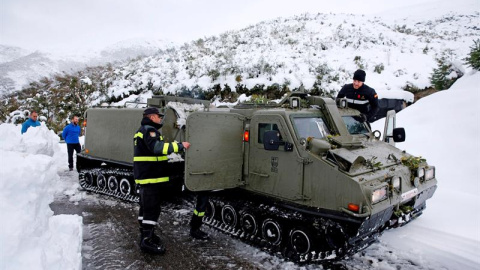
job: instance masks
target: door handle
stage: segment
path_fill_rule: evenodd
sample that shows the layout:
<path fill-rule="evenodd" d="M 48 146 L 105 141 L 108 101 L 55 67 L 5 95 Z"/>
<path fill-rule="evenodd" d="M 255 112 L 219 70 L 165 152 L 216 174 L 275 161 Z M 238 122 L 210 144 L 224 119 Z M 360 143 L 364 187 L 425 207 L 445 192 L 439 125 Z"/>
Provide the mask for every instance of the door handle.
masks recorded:
<path fill-rule="evenodd" d="M 264 174 L 255 172 L 250 172 L 250 174 L 256 175 L 262 177 L 268 178 L 270 176 L 268 174 Z"/>
<path fill-rule="evenodd" d="M 211 175 L 215 173 L 213 172 L 191 172 L 188 174 L 193 175 Z"/>

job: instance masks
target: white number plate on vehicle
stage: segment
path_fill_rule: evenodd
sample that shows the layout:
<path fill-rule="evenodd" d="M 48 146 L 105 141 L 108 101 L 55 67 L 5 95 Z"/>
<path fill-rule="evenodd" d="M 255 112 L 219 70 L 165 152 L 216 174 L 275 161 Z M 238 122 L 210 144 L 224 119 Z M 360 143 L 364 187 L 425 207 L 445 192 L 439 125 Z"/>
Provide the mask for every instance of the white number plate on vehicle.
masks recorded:
<path fill-rule="evenodd" d="M 418 190 L 419 189 L 415 188 L 411 190 L 402 194 L 401 193 L 402 201 L 402 202 L 408 200 L 412 198 L 418 194 Z"/>

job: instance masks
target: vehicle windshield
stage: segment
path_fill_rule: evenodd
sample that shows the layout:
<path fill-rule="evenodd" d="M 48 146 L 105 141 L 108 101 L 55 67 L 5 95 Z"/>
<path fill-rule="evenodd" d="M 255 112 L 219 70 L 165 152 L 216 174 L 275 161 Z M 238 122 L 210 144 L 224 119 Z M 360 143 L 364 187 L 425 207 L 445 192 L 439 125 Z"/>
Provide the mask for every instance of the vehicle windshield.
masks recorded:
<path fill-rule="evenodd" d="M 358 134 L 365 134 L 369 133 L 369 131 L 365 125 L 361 120 L 361 116 L 342 116 L 342 118 L 346 126 L 349 133 L 353 135 Z"/>
<path fill-rule="evenodd" d="M 293 119 L 298 138 L 305 138 L 312 137 L 320 139 L 324 138 L 332 133 L 330 131 L 322 118 L 316 117 L 296 117 Z"/>

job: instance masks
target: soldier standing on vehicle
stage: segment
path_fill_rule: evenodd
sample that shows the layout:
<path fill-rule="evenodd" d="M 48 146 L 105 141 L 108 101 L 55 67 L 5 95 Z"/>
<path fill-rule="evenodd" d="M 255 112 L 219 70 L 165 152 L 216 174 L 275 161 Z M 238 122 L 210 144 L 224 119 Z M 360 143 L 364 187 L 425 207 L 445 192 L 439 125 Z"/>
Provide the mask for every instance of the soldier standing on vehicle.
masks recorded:
<path fill-rule="evenodd" d="M 166 249 L 161 239 L 154 232 L 160 213 L 160 206 L 162 199 L 161 193 L 169 179 L 170 172 L 167 163 L 169 154 L 179 152 L 190 147 L 190 143 L 186 142 L 178 143 L 174 142 L 170 143 L 164 142 L 163 137 L 158 130 L 162 127 L 163 114 L 161 114 L 157 108 L 151 107 L 144 110 L 143 117 L 140 127 L 134 137 L 134 173 L 135 181 L 140 187 L 140 204 L 138 220 L 140 225 L 141 236 L 140 245 L 140 249 L 144 252 L 155 254 L 164 254 Z M 201 218 L 199 226 L 196 218 L 192 217 L 191 228 L 191 234 L 198 231 L 201 224 Z M 197 207 L 204 210 L 207 200 L 202 196 L 197 196 Z M 200 215 L 204 214 L 195 210 Z M 194 229 L 194 225 L 199 227 Z M 206 234 L 202 237 L 205 238 Z"/>
<path fill-rule="evenodd" d="M 72 171 L 73 169 L 73 154 L 74 150 L 75 150 L 77 154 L 81 152 L 81 146 L 79 140 L 79 138 L 81 134 L 81 129 L 79 125 L 78 124 L 79 119 L 78 116 L 73 116 L 71 120 L 71 123 L 69 124 L 63 129 L 62 136 L 65 141 L 67 145 L 68 161 L 69 166 L 69 170 Z"/>
<path fill-rule="evenodd" d="M 29 119 L 26 120 L 22 125 L 21 135 L 22 134 L 24 134 L 30 126 L 31 127 L 36 127 L 41 125 L 39 121 L 36 119 L 38 119 L 38 115 L 37 112 L 33 111 L 32 111 L 30 115 Z"/>
<path fill-rule="evenodd" d="M 364 115 L 365 121 L 372 122 L 376 120 L 375 117 L 378 110 L 378 96 L 374 89 L 364 84 L 366 76 L 365 70 L 358 69 L 354 74 L 353 79 L 353 83 L 344 85 L 340 91 L 337 96 L 337 100 L 346 97 L 348 103 L 348 107 L 355 109 L 359 111 Z"/>

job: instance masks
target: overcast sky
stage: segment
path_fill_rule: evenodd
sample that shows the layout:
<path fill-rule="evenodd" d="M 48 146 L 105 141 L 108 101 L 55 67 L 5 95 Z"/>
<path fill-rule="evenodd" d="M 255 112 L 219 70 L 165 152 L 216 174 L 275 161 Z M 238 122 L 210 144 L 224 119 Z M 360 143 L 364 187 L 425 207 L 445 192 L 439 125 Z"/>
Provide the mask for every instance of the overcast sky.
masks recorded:
<path fill-rule="evenodd" d="M 187 42 L 206 36 L 216 35 L 229 30 L 237 30 L 262 21 L 275 18 L 296 15 L 307 12 L 314 13 L 346 13 L 369 14 L 390 10 L 409 3 L 423 3 L 435 0 L 406 0 L 402 1 L 368 0 L 357 1 L 351 0 L 295 0 L 243 0 L 234 2 L 225 0 L 63 0 L 0 0 L 0 44 L 17 46 L 32 50 L 37 49 L 49 51 L 71 49 L 99 49 L 123 40 L 135 38 L 163 39 L 179 43 Z"/>

